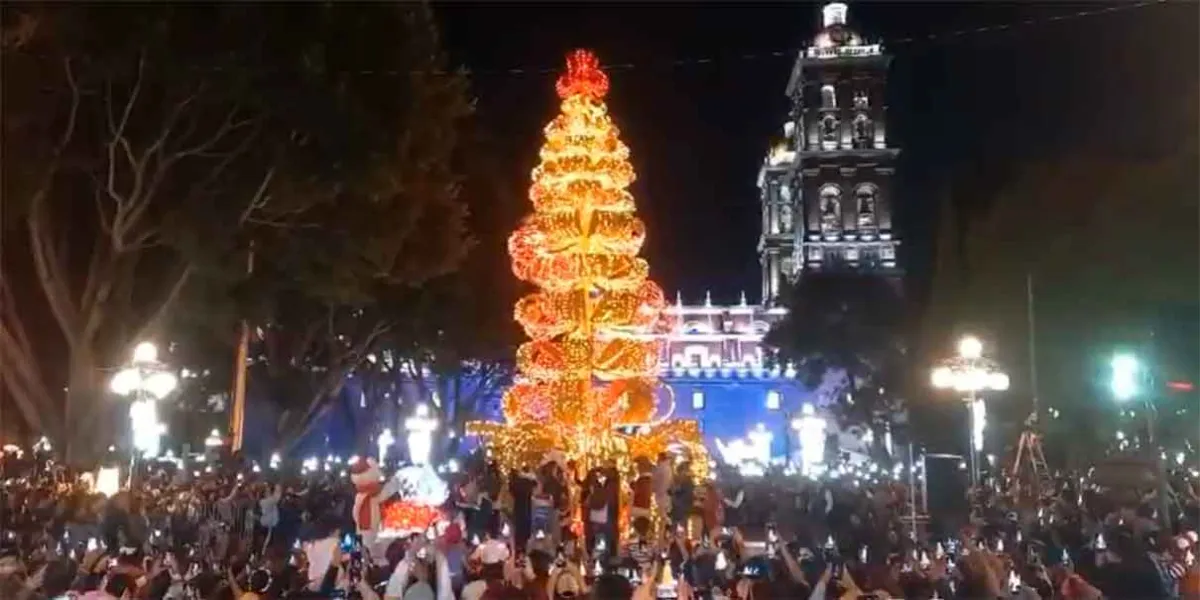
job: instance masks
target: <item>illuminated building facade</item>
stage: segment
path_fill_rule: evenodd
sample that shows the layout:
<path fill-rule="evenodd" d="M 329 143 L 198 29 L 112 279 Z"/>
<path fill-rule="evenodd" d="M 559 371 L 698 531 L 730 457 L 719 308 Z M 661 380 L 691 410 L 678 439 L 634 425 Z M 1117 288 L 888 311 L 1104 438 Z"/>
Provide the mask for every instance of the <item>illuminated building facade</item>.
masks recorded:
<path fill-rule="evenodd" d="M 758 176 L 762 222 L 758 247 L 762 272 L 761 301 L 752 304 L 745 298 L 673 297 L 664 308 L 669 330 L 661 336 L 660 377 L 674 396 L 674 417 L 697 421 L 711 456 L 759 460 L 766 445 L 773 462 L 790 456 L 794 465 L 816 463 L 815 450 L 801 447 L 801 432 L 820 429 L 812 419 L 824 419 L 834 447 L 859 453 L 866 432 L 852 428 L 841 432 L 824 409 L 845 391 L 845 377 L 831 372 L 813 390 L 799 382 L 794 369 L 775 364 L 762 342 L 765 333 L 787 313 L 778 303 L 781 290 L 804 272 L 842 268 L 867 269 L 885 276 L 896 276 L 898 238 L 893 233 L 890 182 L 898 149 L 889 146 L 883 101 L 889 59 L 880 45 L 867 43 L 847 26 L 848 8 L 836 2 L 821 9 L 822 24 L 811 46 L 800 51 L 784 90 L 793 104 L 781 138 L 770 148 Z M 409 381 L 395 395 L 431 402 L 429 391 Z M 480 410 L 475 415 L 498 418 L 500 387 L 485 392 L 491 412 Z M 805 414 L 805 404 L 812 405 L 814 414 Z M 359 392 L 347 391 L 354 399 Z"/>
<path fill-rule="evenodd" d="M 758 177 L 763 209 L 763 230 L 759 246 L 763 277 L 763 297 L 768 305 L 777 301 L 782 287 L 806 271 L 841 269 L 867 270 L 887 276 L 898 276 L 897 253 L 900 242 L 893 230 L 892 178 L 899 149 L 888 143 L 885 98 L 887 71 L 891 59 L 879 44 L 868 43 L 847 25 L 848 6 L 835 1 L 822 8 L 822 27 L 811 46 L 800 51 L 784 91 L 792 103 L 790 118 L 783 126 L 783 138 L 771 148 Z"/>
<path fill-rule="evenodd" d="M 815 389 L 807 389 L 786 365 L 774 366 L 761 342 L 766 331 L 787 312 L 779 304 L 781 291 L 805 272 L 835 269 L 869 270 L 884 276 L 897 276 L 898 237 L 894 234 L 890 188 L 898 149 L 888 144 L 884 98 L 889 57 L 880 44 L 868 43 L 848 26 L 848 6 L 836 1 L 821 8 L 821 27 L 810 46 L 800 50 L 784 91 L 791 101 L 791 111 L 782 136 L 771 148 L 758 175 L 762 221 L 758 248 L 762 273 L 761 303 L 749 305 L 744 296 L 734 305 L 714 304 L 706 294 L 702 304 L 685 304 L 680 296 L 666 309 L 671 331 L 663 336 L 662 375 L 674 393 L 677 414 L 698 420 L 708 444 L 719 456 L 721 447 L 751 448 L 761 444 L 762 428 L 770 434 L 771 456 L 776 460 L 789 456 L 798 462 L 803 452 L 791 422 L 801 416 L 803 404 L 812 402 L 819 414 L 841 391 L 845 378 L 831 374 Z M 858 433 L 839 432 L 828 418 L 839 447 L 852 450 Z"/>

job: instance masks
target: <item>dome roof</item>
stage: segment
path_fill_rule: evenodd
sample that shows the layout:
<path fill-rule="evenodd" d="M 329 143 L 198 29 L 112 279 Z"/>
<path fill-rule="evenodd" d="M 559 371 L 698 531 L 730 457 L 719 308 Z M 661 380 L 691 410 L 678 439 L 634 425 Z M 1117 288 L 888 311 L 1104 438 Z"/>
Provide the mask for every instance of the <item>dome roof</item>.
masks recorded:
<path fill-rule="evenodd" d="M 814 40 L 814 45 L 818 48 L 830 48 L 838 46 L 855 46 L 863 44 L 861 37 L 847 26 L 848 10 L 848 5 L 842 2 L 832 2 L 825 5 L 822 9 L 822 28 Z"/>

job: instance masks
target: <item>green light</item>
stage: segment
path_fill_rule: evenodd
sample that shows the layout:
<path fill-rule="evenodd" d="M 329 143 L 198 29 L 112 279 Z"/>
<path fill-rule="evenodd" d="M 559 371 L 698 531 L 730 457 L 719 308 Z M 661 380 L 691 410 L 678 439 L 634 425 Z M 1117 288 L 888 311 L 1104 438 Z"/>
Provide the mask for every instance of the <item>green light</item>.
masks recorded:
<path fill-rule="evenodd" d="M 1140 390 L 1138 385 L 1140 365 L 1136 357 L 1130 354 L 1117 354 L 1112 359 L 1110 364 L 1112 369 L 1110 385 L 1113 395 L 1118 401 L 1125 401 L 1135 397 Z"/>

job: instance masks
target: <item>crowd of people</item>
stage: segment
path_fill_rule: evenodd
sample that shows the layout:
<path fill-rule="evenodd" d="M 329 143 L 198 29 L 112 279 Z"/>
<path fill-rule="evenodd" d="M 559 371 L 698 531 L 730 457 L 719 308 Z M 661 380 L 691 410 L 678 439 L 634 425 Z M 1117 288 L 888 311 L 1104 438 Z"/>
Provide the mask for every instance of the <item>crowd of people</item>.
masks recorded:
<path fill-rule="evenodd" d="M 1194 558 L 1200 503 L 1192 483 L 1180 488 L 1167 526 L 1150 497 L 1126 497 L 1091 487 L 1058 491 L 1034 506 L 1011 506 L 997 495 L 964 526 L 909 522 L 911 493 L 896 481 L 871 485 L 839 478 L 816 481 L 775 473 L 748 479 L 724 470 L 713 480 L 695 481 L 687 463 L 665 455 L 656 463 L 642 462 L 628 482 L 612 467 L 577 474 L 572 463 L 553 459 L 506 473 L 481 458 L 455 476 L 439 522 L 422 531 L 364 531 L 356 518 L 356 489 L 342 469 L 293 470 L 249 468 L 240 460 L 209 461 L 204 470 L 142 469 L 126 488 L 109 497 L 94 492 L 86 480 L 45 460 L 5 464 L 0 510 L 0 600 L 42 600 L 77 597 L 90 600 L 159 599 L 233 600 L 321 598 L 358 598 L 363 600 L 678 599 L 737 598 L 743 600 L 898 598 L 1200 598 L 1200 570 Z"/>

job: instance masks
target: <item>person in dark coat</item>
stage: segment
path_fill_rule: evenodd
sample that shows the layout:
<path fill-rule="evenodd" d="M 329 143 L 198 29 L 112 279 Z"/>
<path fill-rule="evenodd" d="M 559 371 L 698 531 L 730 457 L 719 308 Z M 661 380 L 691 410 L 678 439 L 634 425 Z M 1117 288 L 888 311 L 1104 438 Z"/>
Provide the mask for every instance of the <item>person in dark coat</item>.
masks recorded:
<path fill-rule="evenodd" d="M 694 484 L 691 479 L 690 472 L 690 463 L 685 461 L 677 468 L 671 490 L 671 516 L 672 524 L 676 526 L 686 526 L 689 515 L 693 508 L 694 502 Z"/>
<path fill-rule="evenodd" d="M 525 548 L 527 542 L 531 535 L 531 526 L 532 496 L 534 489 L 537 485 L 537 476 L 528 466 L 524 466 L 521 470 L 512 474 L 509 483 L 509 490 L 513 503 L 512 515 L 514 540 L 517 548 Z"/>
<path fill-rule="evenodd" d="M 100 524 L 100 532 L 105 545 L 109 548 L 121 548 L 124 542 L 132 543 L 130 511 L 130 499 L 129 492 L 123 491 L 114 496 L 105 506 Z"/>
<path fill-rule="evenodd" d="M 603 535 L 607 526 L 610 512 L 605 488 L 607 483 L 607 478 L 600 468 L 590 470 L 583 482 L 582 493 L 585 546 L 589 553 L 594 551 L 599 541 L 599 536 Z"/>
<path fill-rule="evenodd" d="M 614 463 L 604 470 L 606 478 L 604 490 L 607 501 L 608 513 L 607 526 L 604 531 L 608 546 L 614 554 L 620 546 L 620 528 L 619 524 L 620 514 L 620 474 Z"/>

